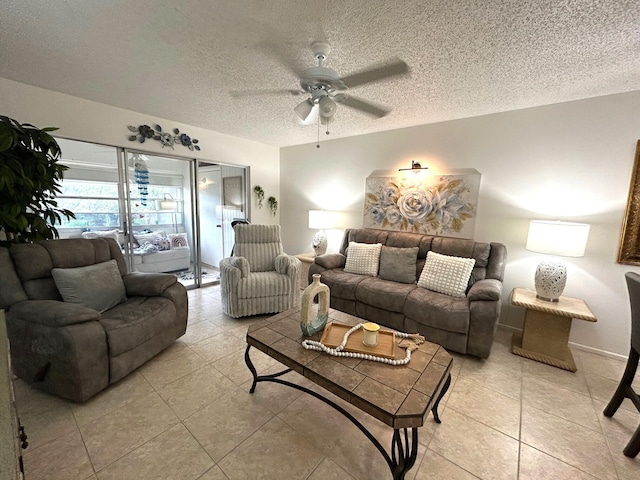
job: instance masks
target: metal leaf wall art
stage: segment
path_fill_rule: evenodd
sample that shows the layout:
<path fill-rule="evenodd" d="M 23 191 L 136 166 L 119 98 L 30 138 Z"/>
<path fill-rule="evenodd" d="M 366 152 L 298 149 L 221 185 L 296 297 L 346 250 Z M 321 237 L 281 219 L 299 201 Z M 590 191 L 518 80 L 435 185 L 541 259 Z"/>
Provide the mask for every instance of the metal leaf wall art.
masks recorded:
<path fill-rule="evenodd" d="M 167 147 L 174 148 L 174 145 L 181 145 L 186 147 L 192 151 L 200 151 L 199 141 L 185 133 L 180 133 L 179 128 L 174 128 L 172 133 L 164 132 L 161 126 L 156 123 L 153 128 L 148 125 L 132 126 L 128 126 L 129 131 L 134 133 L 128 137 L 130 141 L 137 141 L 140 143 L 144 143 L 147 139 L 151 139 L 162 142 L 162 148 Z"/>

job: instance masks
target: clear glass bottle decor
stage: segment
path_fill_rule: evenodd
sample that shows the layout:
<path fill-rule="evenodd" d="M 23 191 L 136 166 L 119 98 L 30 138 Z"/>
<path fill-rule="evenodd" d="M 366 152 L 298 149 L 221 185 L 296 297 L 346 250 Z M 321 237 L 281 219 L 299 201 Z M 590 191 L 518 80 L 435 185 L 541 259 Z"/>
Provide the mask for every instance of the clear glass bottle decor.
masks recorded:
<path fill-rule="evenodd" d="M 323 330 L 328 320 L 329 307 L 330 301 L 330 291 L 328 286 L 320 282 L 321 274 L 312 274 L 313 281 L 304 291 L 301 298 L 301 327 L 303 335 L 310 336 L 318 332 Z M 314 300 L 317 295 L 318 299 L 317 309 L 316 311 Z"/>

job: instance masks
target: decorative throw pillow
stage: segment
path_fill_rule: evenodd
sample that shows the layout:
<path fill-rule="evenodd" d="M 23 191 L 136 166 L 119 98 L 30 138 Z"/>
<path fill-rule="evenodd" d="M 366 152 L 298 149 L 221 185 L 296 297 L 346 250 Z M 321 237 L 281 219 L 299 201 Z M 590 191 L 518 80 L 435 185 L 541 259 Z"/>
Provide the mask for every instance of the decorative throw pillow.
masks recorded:
<path fill-rule="evenodd" d="M 167 251 L 171 249 L 171 243 L 169 239 L 165 237 L 162 237 L 158 236 L 153 240 L 152 244 L 156 246 L 157 247 L 159 251 Z"/>
<path fill-rule="evenodd" d="M 419 286 L 434 291 L 456 297 L 464 297 L 465 295 L 471 273 L 475 264 L 475 259 L 449 256 L 429 251 L 426 258 L 425 264 L 417 284 Z"/>
<path fill-rule="evenodd" d="M 71 268 L 53 268 L 51 272 L 57 287 L 62 297 L 65 302 L 76 303 L 95 310 L 101 313 L 113 307 L 126 300 L 126 291 L 116 260 L 109 261 L 83 267 Z"/>
<path fill-rule="evenodd" d="M 383 279 L 403 283 L 411 284 L 416 282 L 416 264 L 419 247 L 400 248 L 396 247 L 382 246 L 380 258 L 379 272 L 378 276 Z"/>
<path fill-rule="evenodd" d="M 150 233 L 138 232 L 134 233 L 134 240 L 139 246 L 143 246 L 146 243 L 154 244 L 154 241 L 158 238 L 166 238 L 166 235 L 164 231 L 155 231 Z"/>
<path fill-rule="evenodd" d="M 350 242 L 347 251 L 347 257 L 344 272 L 373 276 L 377 276 L 378 272 L 379 262 L 382 245 L 381 243 L 373 244 Z"/>
<path fill-rule="evenodd" d="M 168 240 L 169 238 L 171 244 L 171 248 L 182 247 L 188 247 L 188 244 L 187 237 L 186 233 L 179 233 L 175 234 L 169 234 L 168 236 Z"/>

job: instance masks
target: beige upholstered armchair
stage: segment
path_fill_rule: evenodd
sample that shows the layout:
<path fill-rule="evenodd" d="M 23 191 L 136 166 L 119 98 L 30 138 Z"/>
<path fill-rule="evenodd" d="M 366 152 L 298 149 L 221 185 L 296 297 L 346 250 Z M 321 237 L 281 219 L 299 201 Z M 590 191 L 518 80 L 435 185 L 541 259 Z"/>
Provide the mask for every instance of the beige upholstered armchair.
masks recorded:
<path fill-rule="evenodd" d="M 299 282 L 301 264 L 298 259 L 283 252 L 279 225 L 261 225 L 239 224 L 234 226 L 235 240 L 233 256 L 223 259 L 220 263 L 222 305 L 224 313 L 235 318 L 251 315 L 280 312 L 298 305 L 300 293 Z"/>

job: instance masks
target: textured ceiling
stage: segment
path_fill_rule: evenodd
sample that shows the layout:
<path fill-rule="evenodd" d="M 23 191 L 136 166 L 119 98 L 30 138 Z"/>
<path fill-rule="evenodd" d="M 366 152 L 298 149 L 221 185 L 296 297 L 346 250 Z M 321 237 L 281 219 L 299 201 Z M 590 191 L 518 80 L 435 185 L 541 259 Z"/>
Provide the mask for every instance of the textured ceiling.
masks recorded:
<path fill-rule="evenodd" d="M 393 110 L 379 120 L 340 106 L 332 123 L 330 139 L 640 89 L 640 0 L 445 0 L 423 1 L 341 0 L 312 1 L 290 0 L 182 1 L 120 0 L 3 0 L 0 4 L 0 77 L 273 145 L 284 146 L 315 142 L 318 127 L 299 125 L 292 109 L 302 98 L 289 95 L 251 95 L 235 97 L 229 93 L 234 90 L 297 89 L 298 81 L 287 64 L 302 69 L 316 64 L 308 45 L 315 40 L 325 40 L 333 46 L 326 65 L 344 75 L 397 56 L 409 64 L 410 75 L 355 88 L 348 93 Z"/>

